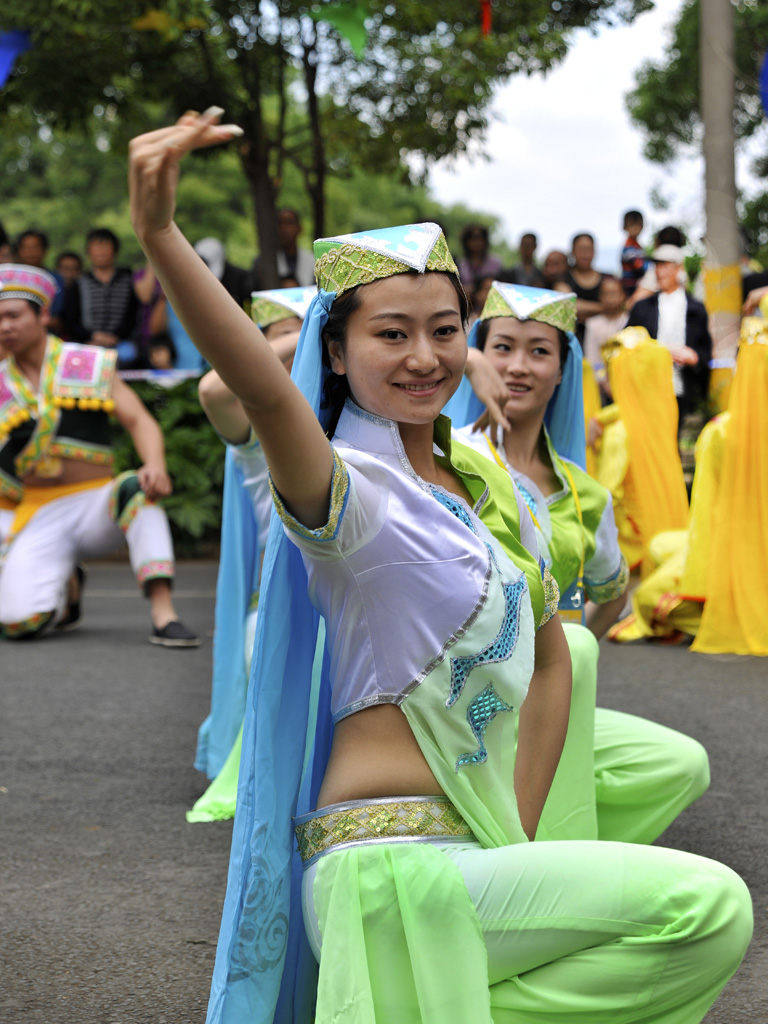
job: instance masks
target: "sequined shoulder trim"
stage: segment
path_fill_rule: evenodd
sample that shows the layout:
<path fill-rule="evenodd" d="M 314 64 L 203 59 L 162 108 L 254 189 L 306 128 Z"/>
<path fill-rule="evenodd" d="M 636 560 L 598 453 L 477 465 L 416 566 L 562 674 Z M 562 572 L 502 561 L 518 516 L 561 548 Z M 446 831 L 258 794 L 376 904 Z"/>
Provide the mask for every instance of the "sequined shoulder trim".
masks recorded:
<path fill-rule="evenodd" d="M 627 589 L 630 571 L 625 558 L 622 554 L 620 565 L 614 574 L 608 579 L 602 582 L 594 582 L 585 578 L 585 591 L 588 598 L 597 604 L 605 604 L 624 594 Z"/>
<path fill-rule="evenodd" d="M 270 489 L 276 510 L 285 527 L 293 533 L 307 540 L 326 542 L 335 540 L 344 514 L 349 494 L 349 472 L 337 450 L 333 449 L 334 466 L 331 483 L 331 493 L 328 519 L 325 525 L 315 530 L 311 530 L 297 521 L 287 510 L 270 477 Z"/>
<path fill-rule="evenodd" d="M 542 563 L 542 580 L 544 592 L 544 610 L 538 628 L 546 624 L 551 618 L 557 614 L 560 597 L 558 585 L 551 573 L 549 568 Z"/>

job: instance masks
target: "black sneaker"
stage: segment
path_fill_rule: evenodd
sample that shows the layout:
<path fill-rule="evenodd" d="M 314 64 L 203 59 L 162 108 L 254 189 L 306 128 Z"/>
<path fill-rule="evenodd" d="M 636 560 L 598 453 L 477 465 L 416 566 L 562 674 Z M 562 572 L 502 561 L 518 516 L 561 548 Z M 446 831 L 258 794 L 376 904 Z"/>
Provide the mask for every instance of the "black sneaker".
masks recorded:
<path fill-rule="evenodd" d="M 80 565 L 76 565 L 74 570 L 78 583 L 78 594 L 77 599 L 68 603 L 66 615 L 54 626 L 54 630 L 58 632 L 63 632 L 75 630 L 82 624 L 82 610 L 81 603 L 86 575 L 84 570 Z"/>
<path fill-rule="evenodd" d="M 149 638 L 150 643 L 167 647 L 195 647 L 200 646 L 201 642 L 200 638 L 190 631 L 179 620 L 173 620 L 161 629 L 154 627 Z"/>

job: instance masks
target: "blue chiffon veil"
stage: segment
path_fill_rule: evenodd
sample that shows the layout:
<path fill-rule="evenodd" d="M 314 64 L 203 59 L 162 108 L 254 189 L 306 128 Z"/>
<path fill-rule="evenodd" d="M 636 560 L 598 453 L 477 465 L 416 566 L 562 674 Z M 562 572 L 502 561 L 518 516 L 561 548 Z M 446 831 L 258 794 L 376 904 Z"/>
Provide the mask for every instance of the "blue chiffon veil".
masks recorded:
<path fill-rule="evenodd" d="M 274 511 L 262 572 L 259 610 L 251 676 L 246 704 L 238 791 L 227 888 L 206 1024 L 310 1024 L 316 990 L 317 966 L 305 936 L 301 907 L 301 862 L 295 850 L 291 818 L 315 807 L 332 740 L 329 663 L 322 640 L 321 617 L 308 600 L 306 572 L 298 549 L 287 539 Z M 300 336 L 291 376 L 322 422 L 321 405 L 324 375 L 321 337 L 335 293 L 320 290 L 311 303 Z"/>
<path fill-rule="evenodd" d="M 224 764 L 237 737 L 243 718 L 248 680 L 244 656 L 245 638 L 245 610 L 259 585 L 260 552 L 258 528 L 251 500 L 244 487 L 241 470 L 236 465 L 232 448 L 228 444 L 226 448 L 222 517 L 221 546 L 216 591 L 211 710 L 199 728 L 195 768 L 214 780 Z"/>

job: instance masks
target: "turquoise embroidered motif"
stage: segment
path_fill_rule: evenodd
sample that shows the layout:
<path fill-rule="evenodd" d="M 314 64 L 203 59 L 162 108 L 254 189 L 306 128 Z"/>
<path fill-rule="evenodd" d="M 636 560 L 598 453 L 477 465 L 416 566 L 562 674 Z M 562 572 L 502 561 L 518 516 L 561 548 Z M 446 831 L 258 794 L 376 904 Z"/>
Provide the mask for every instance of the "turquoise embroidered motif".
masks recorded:
<path fill-rule="evenodd" d="M 523 498 L 526 505 L 535 517 L 537 514 L 538 508 L 536 500 L 531 493 L 527 490 L 523 484 L 516 480 L 515 483 Z"/>
<path fill-rule="evenodd" d="M 475 752 L 462 754 L 456 761 L 456 773 L 461 767 L 484 763 L 487 759 L 488 753 L 484 743 L 484 735 L 489 724 L 497 714 L 514 710 L 512 706 L 503 701 L 496 692 L 493 686 L 489 684 L 483 691 L 476 696 L 470 704 L 467 713 L 468 722 L 479 744 Z"/>
<path fill-rule="evenodd" d="M 496 638 L 477 654 L 451 658 L 451 690 L 445 706 L 451 707 L 461 695 L 466 681 L 471 671 L 480 665 L 502 662 L 509 658 L 517 643 L 519 632 L 520 603 L 527 588 L 526 580 L 523 574 L 516 582 L 503 584 L 505 603 L 505 616 L 500 630 Z"/>
<path fill-rule="evenodd" d="M 478 534 L 467 512 L 460 502 L 453 498 L 449 495 L 435 488 L 431 488 L 431 492 L 438 502 L 442 505 L 465 525 L 475 534 Z"/>

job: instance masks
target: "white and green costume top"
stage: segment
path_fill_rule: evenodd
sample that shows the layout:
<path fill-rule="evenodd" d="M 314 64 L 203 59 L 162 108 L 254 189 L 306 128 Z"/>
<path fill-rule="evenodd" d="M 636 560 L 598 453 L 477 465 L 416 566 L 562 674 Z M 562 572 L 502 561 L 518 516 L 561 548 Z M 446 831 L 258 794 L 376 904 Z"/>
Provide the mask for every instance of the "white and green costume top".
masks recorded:
<path fill-rule="evenodd" d="M 625 592 L 628 584 L 629 569 L 619 547 L 611 495 L 606 489 L 575 464 L 560 457 L 554 448 L 545 427 L 542 428 L 542 442 L 560 486 L 553 494 L 545 496 L 533 481 L 510 464 L 505 455 L 501 430 L 490 448 L 490 427 L 484 432 L 473 432 L 469 425 L 454 433 L 457 438 L 492 459 L 495 452 L 515 482 L 536 522 L 539 548 L 560 588 L 560 611 L 569 611 L 583 608 L 582 595 L 598 604 L 607 603 Z M 572 483 L 576 488 L 578 504 L 574 497 Z"/>
<path fill-rule="evenodd" d="M 584 471 L 584 423 L 581 374 L 583 353 L 576 339 L 571 335 L 561 379 L 547 407 L 541 434 L 542 455 L 551 465 L 560 485 L 555 493 L 545 497 L 535 483 L 509 464 L 504 449 L 503 429 L 474 432 L 470 424 L 455 432 L 459 439 L 505 467 L 521 492 L 537 526 L 539 546 L 560 588 L 560 612 L 584 614 L 584 596 L 598 604 L 605 603 L 625 592 L 628 581 L 628 567 L 620 551 L 610 493 Z M 566 333 L 573 330 L 576 317 L 576 298 L 574 294 L 494 282 L 481 314 L 481 320 L 507 318 L 540 321 Z"/>

